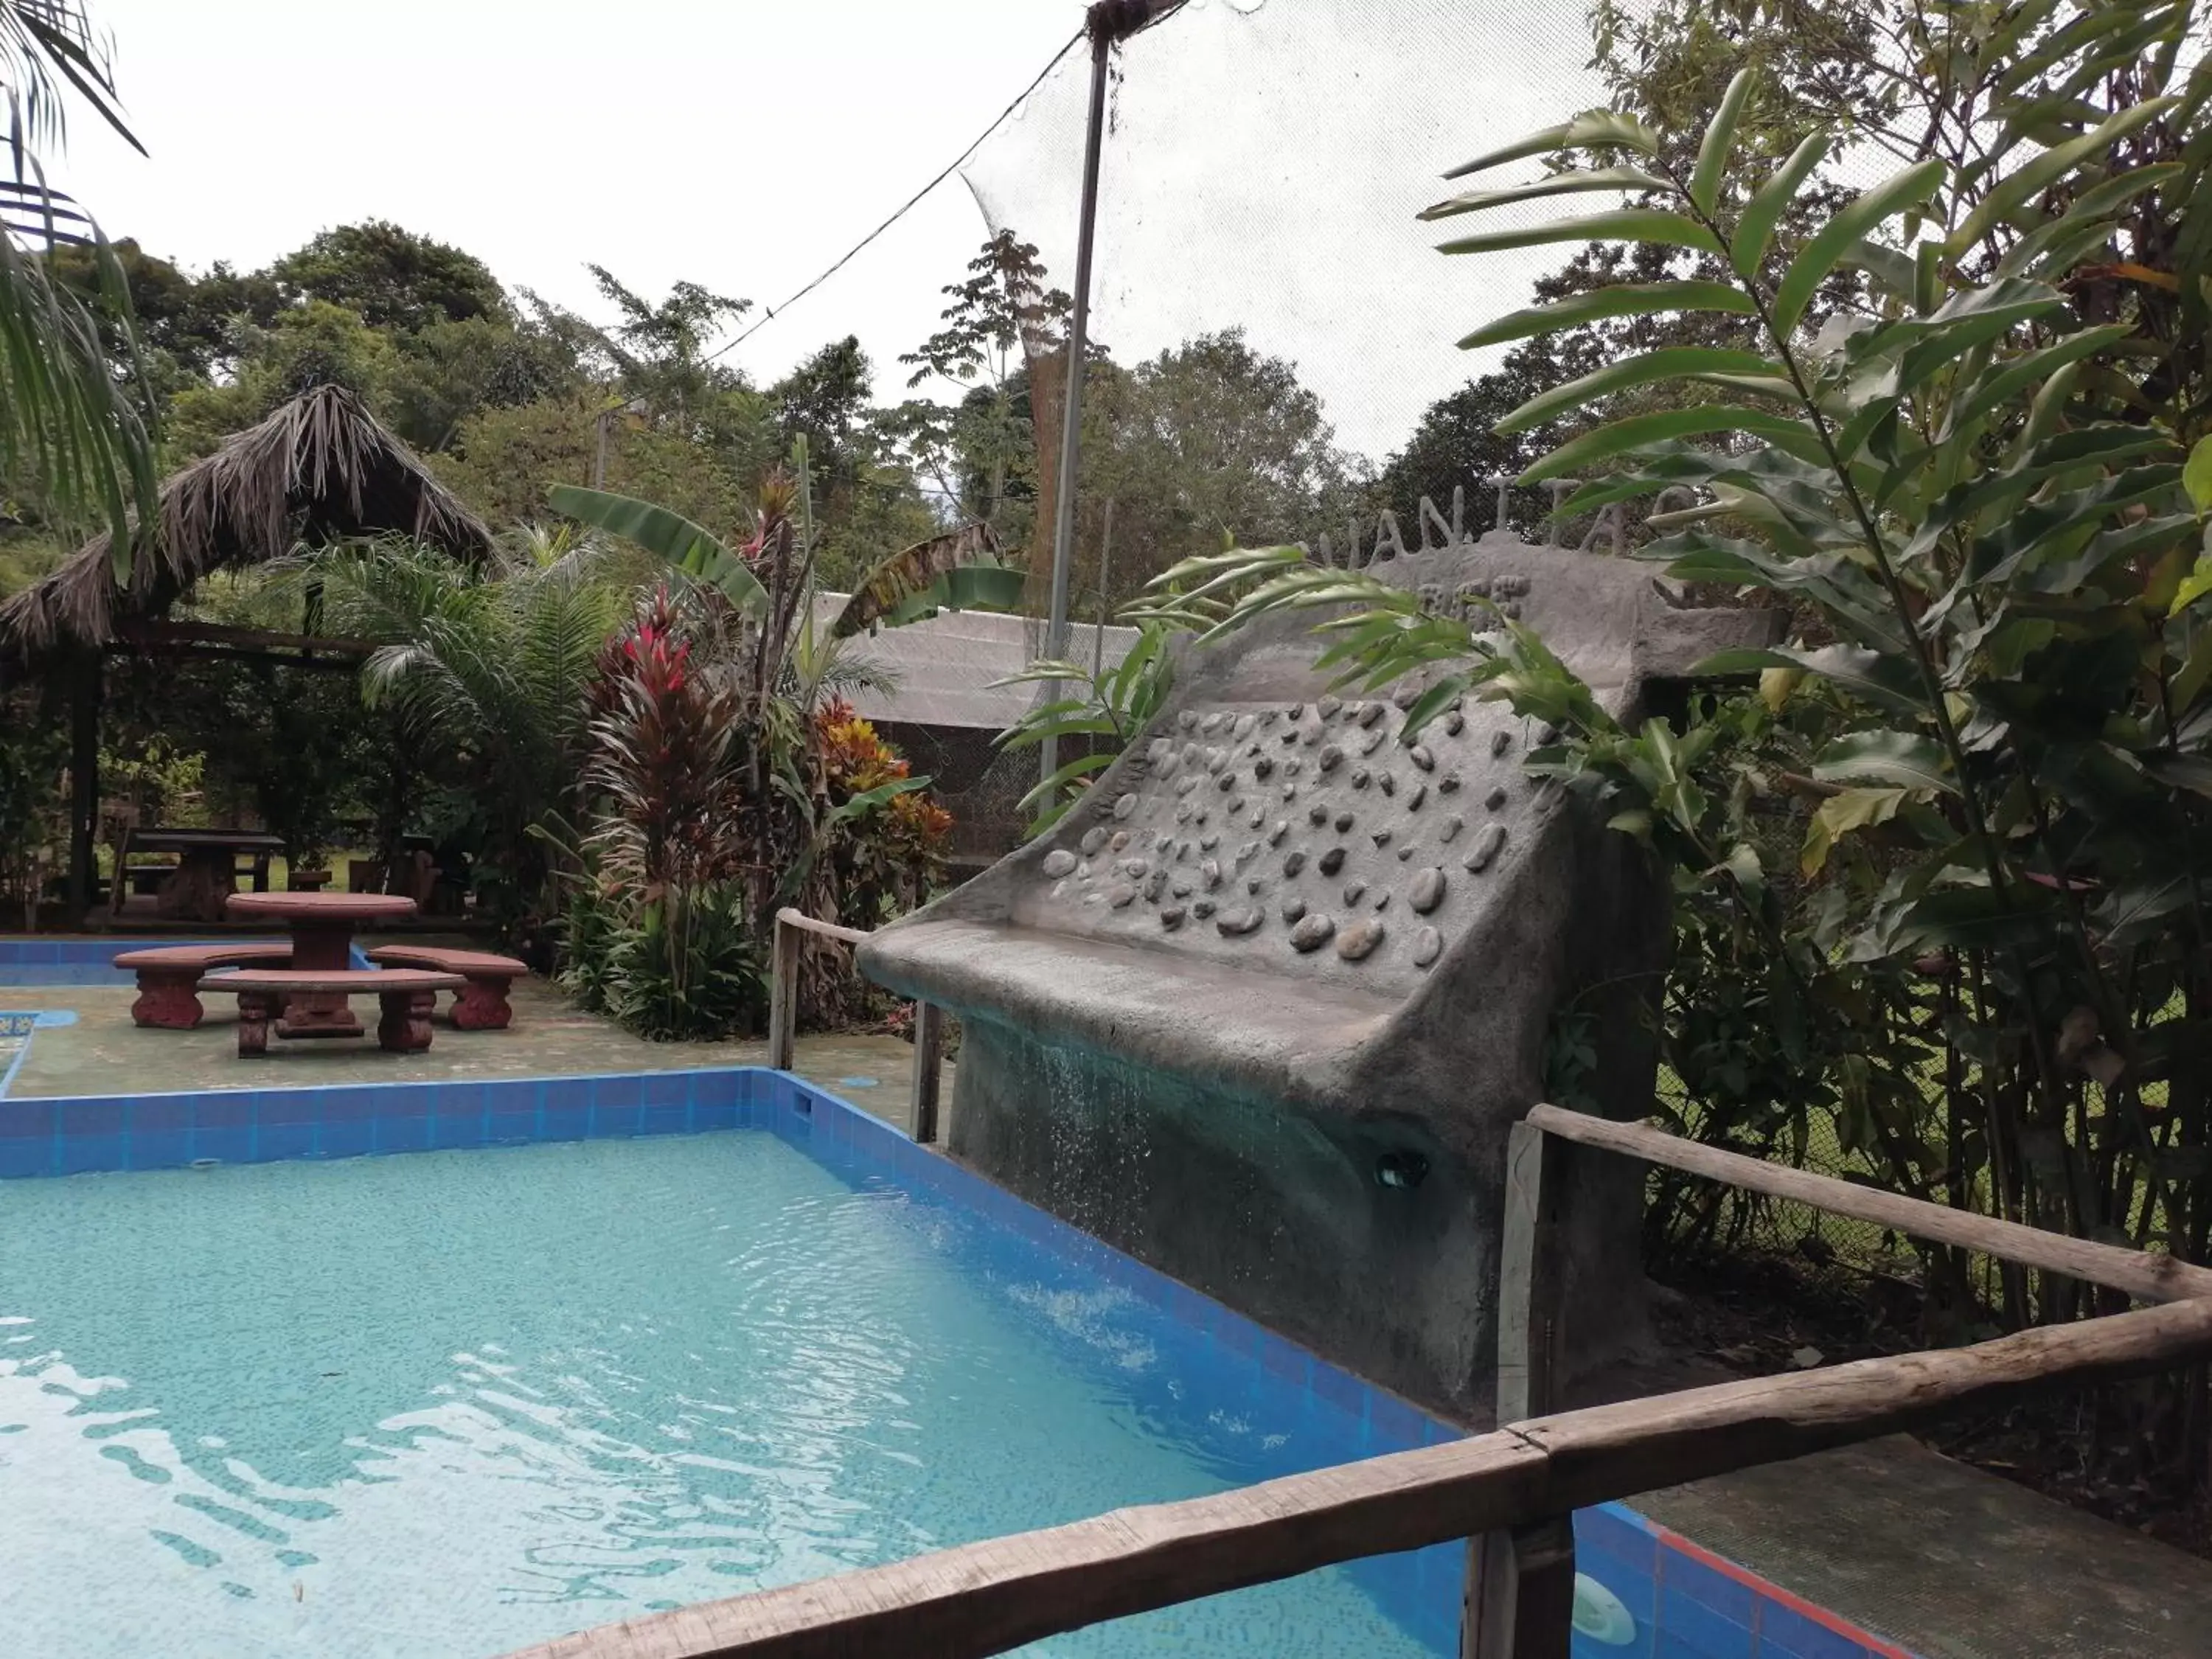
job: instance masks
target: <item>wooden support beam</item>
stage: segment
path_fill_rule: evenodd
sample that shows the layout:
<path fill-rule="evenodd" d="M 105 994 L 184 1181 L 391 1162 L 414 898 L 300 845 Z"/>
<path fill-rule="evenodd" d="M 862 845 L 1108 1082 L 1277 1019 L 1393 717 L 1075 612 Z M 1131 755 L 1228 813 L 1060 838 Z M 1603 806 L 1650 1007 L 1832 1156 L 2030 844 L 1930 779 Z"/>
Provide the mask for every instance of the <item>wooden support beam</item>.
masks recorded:
<path fill-rule="evenodd" d="M 1565 1140 L 1635 1158 L 1895 1230 L 1900 1233 L 1946 1243 L 2120 1291 L 2147 1303 L 2159 1304 L 2212 1295 L 2212 1269 L 2185 1263 L 2171 1256 L 2082 1240 L 1703 1146 L 1647 1126 L 1619 1122 L 1549 1105 L 1537 1105 L 1526 1121 Z"/>
<path fill-rule="evenodd" d="M 96 649 L 77 653 L 71 703 L 70 865 L 66 893 L 72 926 L 82 926 L 92 908 L 96 877 L 96 848 L 100 795 L 98 763 L 100 715 L 104 689 L 104 664 Z"/>
<path fill-rule="evenodd" d="M 775 913 L 771 952 L 771 1001 L 769 1018 L 769 1066 L 788 1071 L 793 1063 L 803 935 L 810 933 L 854 945 L 869 937 L 866 932 L 811 918 L 787 906 Z"/>
<path fill-rule="evenodd" d="M 1566 1209 L 1573 1149 L 1567 1142 L 1549 1141 L 1540 1128 L 1524 1121 L 1511 1126 L 1509 1141 L 1497 1322 L 1498 1358 L 1494 1419 L 1500 1425 L 1544 1413 L 1554 1408 L 1564 1366 L 1565 1321 L 1564 1270 L 1570 1223 Z"/>
<path fill-rule="evenodd" d="M 1059 1528 L 986 1540 L 873 1568 L 577 1632 L 522 1651 L 514 1659 L 819 1659 L 874 1654 L 973 1659 L 1108 1620 L 1303 1573 L 1330 1564 L 1553 1521 L 1585 1505 L 1916 1427 L 1957 1409 L 1983 1409 L 2043 1390 L 2108 1382 L 2212 1356 L 2212 1301 L 2189 1301 L 1943 1350 L 1759 1378 L 1533 1420 L 1484 1436 L 1282 1479 L 1202 1498 L 1121 1510 Z"/>
<path fill-rule="evenodd" d="M 786 911 L 776 915 L 772 937 L 769 1064 L 772 1069 L 790 1070 L 795 1058 L 795 1030 L 799 997 L 799 978 L 804 937 L 801 930 L 788 920 L 792 913 Z"/>
<path fill-rule="evenodd" d="M 1570 1659 L 1576 1567 L 1571 1517 L 1563 1516 L 1532 1524 L 1481 1534 L 1470 1542 L 1468 1587 L 1462 1620 L 1462 1659 Z"/>
<path fill-rule="evenodd" d="M 1506 1425 L 1554 1410 L 1563 1377 L 1565 1325 L 1564 1273 L 1571 1222 L 1567 1212 L 1574 1147 L 1527 1122 L 1512 1125 L 1509 1135 L 1496 1331 L 1498 1344 L 1494 1420 Z M 1525 1528 L 1494 1531 L 1469 1540 L 1462 1632 L 1462 1659 L 1566 1659 L 1574 1577 L 1572 1526 L 1565 1516 L 1554 1516 Z"/>
<path fill-rule="evenodd" d="M 915 1047 L 912 1098 L 912 1138 L 919 1144 L 933 1144 L 938 1139 L 945 1013 L 942 1009 L 924 1000 L 915 1004 Z"/>

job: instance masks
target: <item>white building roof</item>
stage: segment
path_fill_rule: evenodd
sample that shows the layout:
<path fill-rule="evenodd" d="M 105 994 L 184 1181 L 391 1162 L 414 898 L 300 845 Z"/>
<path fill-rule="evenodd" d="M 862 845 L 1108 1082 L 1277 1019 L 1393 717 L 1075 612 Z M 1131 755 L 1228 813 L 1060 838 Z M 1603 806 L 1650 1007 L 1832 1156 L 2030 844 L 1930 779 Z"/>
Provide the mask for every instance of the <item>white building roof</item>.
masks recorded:
<path fill-rule="evenodd" d="M 1045 626 L 1042 619 L 983 611 L 955 611 L 857 637 L 851 647 L 854 658 L 881 666 L 896 683 L 892 691 L 863 689 L 843 693 L 862 717 L 877 721 L 998 732 L 1012 725 L 1037 701 L 1042 689 L 1033 683 L 994 688 L 994 683 L 1020 672 L 1043 653 Z M 1133 628 L 1070 623 L 1066 657 L 1088 665 L 1100 656 L 1108 667 L 1121 662 L 1139 636 Z M 845 603 L 845 594 L 817 595 L 817 625 L 825 629 Z"/>

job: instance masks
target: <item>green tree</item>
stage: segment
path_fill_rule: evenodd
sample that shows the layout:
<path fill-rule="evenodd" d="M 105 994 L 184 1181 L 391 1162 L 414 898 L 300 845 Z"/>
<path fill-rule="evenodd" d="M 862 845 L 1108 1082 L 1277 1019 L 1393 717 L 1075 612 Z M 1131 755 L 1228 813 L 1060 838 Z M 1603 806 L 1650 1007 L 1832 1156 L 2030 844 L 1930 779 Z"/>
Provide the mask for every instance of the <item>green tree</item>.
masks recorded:
<path fill-rule="evenodd" d="M 702 418 L 716 393 L 743 387 L 737 372 L 715 361 L 707 348 L 716 333 L 751 309 L 751 301 L 721 295 L 689 280 L 674 283 L 666 298 L 656 304 L 630 290 L 602 265 L 588 266 L 602 296 L 616 307 L 620 320 L 599 336 L 626 396 L 642 402 L 657 417 L 688 421 Z"/>
<path fill-rule="evenodd" d="M 1028 354 L 1054 349 L 1073 303 L 1065 292 L 1046 287 L 1048 276 L 1034 245 L 1022 242 L 1008 229 L 988 239 L 969 265 L 969 279 L 942 289 L 951 301 L 941 315 L 945 326 L 898 361 L 913 368 L 908 387 L 918 388 L 934 377 L 972 388 L 954 405 L 912 399 L 901 410 L 898 424 L 915 471 L 933 479 L 956 510 L 989 523 L 1006 542 L 1005 507 L 1014 493 L 1033 500 L 1035 441 L 1029 404 Z"/>
<path fill-rule="evenodd" d="M 1336 446 L 1318 397 L 1298 379 L 1295 363 L 1255 349 L 1239 328 L 1195 337 L 1128 370 L 1094 363 L 1086 391 L 1085 461 L 1079 544 L 1088 550 L 1103 546 L 1104 504 L 1110 499 L 1115 513 L 1108 581 L 1114 595 L 1133 594 L 1153 575 L 1193 553 L 1221 547 L 1224 535 L 1249 542 L 1314 540 L 1333 528 L 1340 532 L 1366 485 L 1363 462 Z"/>
<path fill-rule="evenodd" d="M 321 302 L 353 311 L 372 329 L 393 332 L 419 331 L 436 322 L 507 317 L 511 309 L 502 288 L 483 261 L 457 247 L 404 229 L 389 222 L 374 220 L 324 230 L 302 247 L 278 259 L 265 273 L 286 303 Z"/>
<path fill-rule="evenodd" d="M 357 392 L 375 413 L 383 414 L 402 359 L 390 334 L 369 327 L 356 313 L 323 301 L 312 300 L 280 311 L 270 327 L 240 323 L 238 368 L 229 380 L 190 385 L 178 392 L 171 404 L 167 433 L 172 459 L 185 462 L 214 452 L 223 438 L 262 418 L 280 404 L 315 384 L 337 384 Z"/>

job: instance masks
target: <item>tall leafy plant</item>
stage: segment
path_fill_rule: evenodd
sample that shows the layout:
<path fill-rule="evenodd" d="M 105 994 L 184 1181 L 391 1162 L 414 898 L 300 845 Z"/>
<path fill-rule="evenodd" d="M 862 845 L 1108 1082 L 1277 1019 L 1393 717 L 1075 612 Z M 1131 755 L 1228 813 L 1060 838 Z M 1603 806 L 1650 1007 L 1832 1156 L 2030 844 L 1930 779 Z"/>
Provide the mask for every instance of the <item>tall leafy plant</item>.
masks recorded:
<path fill-rule="evenodd" d="M 1739 75 L 1690 156 L 1628 113 L 1596 110 L 1468 164 L 1460 176 L 1541 155 L 1570 160 L 1534 184 L 1468 191 L 1428 210 L 1446 220 L 1552 195 L 1626 191 L 1631 204 L 1535 228 L 1474 232 L 1443 245 L 1458 255 L 1588 239 L 1656 244 L 1705 261 L 1704 275 L 1616 287 L 1521 314 L 1514 326 L 1531 337 L 1590 315 L 1735 314 L 1757 327 L 1744 346 L 1671 345 L 1608 362 L 1512 412 L 1509 431 L 1565 416 L 1599 422 L 1538 461 L 1523 482 L 1590 475 L 1565 513 L 1687 486 L 1701 504 L 1654 521 L 1662 537 L 1641 550 L 1680 580 L 1763 590 L 1796 602 L 1808 633 L 1778 649 L 1715 659 L 1711 672 L 1759 673 L 1771 720 L 1625 730 L 1536 636 L 1501 616 L 1484 632 L 1423 613 L 1418 596 L 1303 563 L 1293 550 L 1232 553 L 1170 571 L 1155 614 L 1223 629 L 1283 607 L 1324 609 L 1325 661 L 1346 680 L 1379 686 L 1418 669 L 1431 677 L 1411 729 L 1463 693 L 1500 698 L 1561 730 L 1533 765 L 1600 802 L 1615 829 L 1646 839 L 1684 884 L 1710 890 L 1766 946 L 1768 1022 L 1801 1034 L 1800 1069 L 1822 1076 L 1844 1124 L 1899 1182 L 2045 1227 L 2206 1257 L 2212 1237 L 2212 954 L 2204 912 L 2212 775 L 2212 440 L 2205 327 L 2211 86 L 2193 4 L 2059 7 L 1952 11 L 1954 60 L 1978 65 L 1969 141 L 1924 155 L 1783 242 L 1777 231 L 1814 190 L 1832 137 L 1816 131 L 1762 177 L 1738 177 L 1735 137 L 1759 82 Z M 1794 848 L 1749 833 L 1745 796 L 1790 779 L 1814 800 Z M 2068 1280 L 2012 1278 L 1997 1313 L 2010 1322 L 2068 1318 L 2089 1304 Z M 1862 297 L 1814 332 L 1804 325 L 1817 295 L 1847 271 Z M 1606 419 L 1617 398 L 1670 387 L 1675 404 Z M 2202 1404 L 2181 1421 L 2202 1465 Z"/>
<path fill-rule="evenodd" d="M 1173 663 L 1169 648 L 1173 629 L 1169 621 L 1148 618 L 1139 628 L 1138 640 L 1120 663 L 1096 669 L 1070 661 L 1042 659 L 994 685 L 1038 684 L 1073 694 L 1052 696 L 1035 705 L 995 740 L 1000 748 L 1018 751 L 1036 747 L 1048 738 L 1075 753 L 1023 796 L 1018 809 L 1030 815 L 1031 834 L 1040 834 L 1059 821 L 1080 799 L 1092 775 L 1104 769 L 1158 714 L 1172 686 Z"/>

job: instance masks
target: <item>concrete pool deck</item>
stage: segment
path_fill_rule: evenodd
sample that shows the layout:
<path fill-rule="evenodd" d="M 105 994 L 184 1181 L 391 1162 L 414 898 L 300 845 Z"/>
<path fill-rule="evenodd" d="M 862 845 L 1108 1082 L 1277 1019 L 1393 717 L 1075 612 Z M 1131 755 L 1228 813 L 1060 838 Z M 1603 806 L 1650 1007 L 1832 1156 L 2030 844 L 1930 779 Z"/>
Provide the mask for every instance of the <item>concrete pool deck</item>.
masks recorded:
<path fill-rule="evenodd" d="M 1631 1507 L 1791 1592 L 1929 1659 L 2152 1659 L 2212 1656 L 2212 1565 L 1896 1437 L 1635 1498 Z M 0 987 L 0 1008 L 73 1011 L 75 1024 L 40 1030 L 8 1090 L 8 1098 L 615 1073 L 766 1064 L 764 1042 L 650 1043 L 574 1008 L 554 988 L 531 980 L 515 985 L 516 1024 L 507 1032 L 467 1033 L 441 1026 L 428 1054 L 390 1055 L 369 1042 L 275 1043 L 266 1059 L 240 1061 L 228 1000 L 208 997 L 209 1021 L 192 1032 L 143 1030 L 131 1024 L 130 987 Z M 802 1079 L 904 1130 L 910 1125 L 911 1045 L 893 1036 L 801 1037 L 795 1070 Z M 1671 1367 L 1664 1375 L 1622 1372 L 1606 1392 L 1637 1394 L 1723 1379 L 1722 1374 Z M 948 1064 L 940 1097 L 949 1111 L 953 1092 Z"/>
<path fill-rule="evenodd" d="M 439 1024 L 430 1050 L 412 1055 L 386 1053 L 373 1040 L 274 1042 L 264 1057 L 243 1060 L 236 1054 L 235 1012 L 222 996 L 204 996 L 207 1021 L 191 1031 L 139 1028 L 130 1018 L 135 992 L 129 986 L 0 986 L 0 1008 L 71 1011 L 75 1024 L 38 1030 L 6 1091 L 9 1100 L 92 1094 L 144 1094 L 232 1088 L 253 1089 L 531 1076 L 586 1075 L 767 1064 L 766 1041 L 652 1043 L 576 1008 L 556 989 L 532 978 L 513 986 L 515 1023 L 506 1031 L 471 1032 Z M 879 1035 L 799 1037 L 795 1074 L 902 1129 L 911 1127 L 912 1045 L 899 1037 Z M 951 1103 L 952 1069 L 947 1062 L 939 1099 Z"/>

